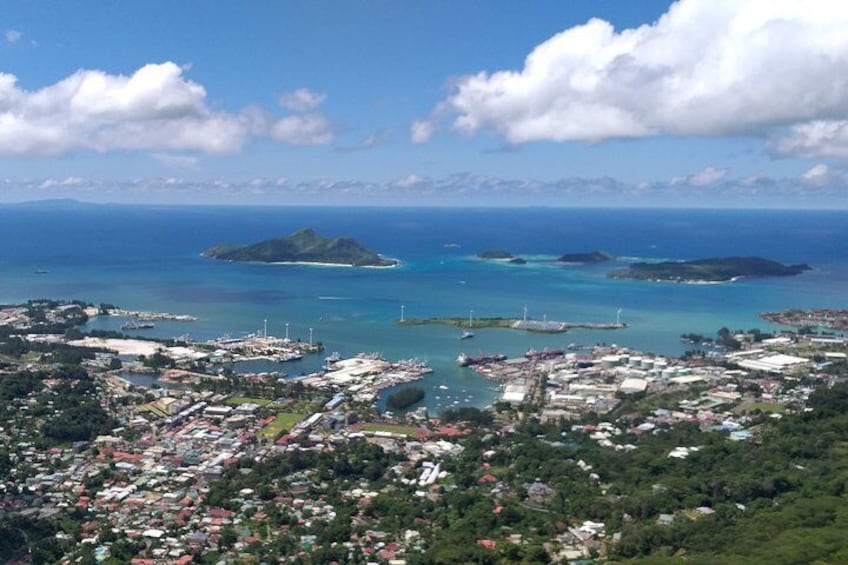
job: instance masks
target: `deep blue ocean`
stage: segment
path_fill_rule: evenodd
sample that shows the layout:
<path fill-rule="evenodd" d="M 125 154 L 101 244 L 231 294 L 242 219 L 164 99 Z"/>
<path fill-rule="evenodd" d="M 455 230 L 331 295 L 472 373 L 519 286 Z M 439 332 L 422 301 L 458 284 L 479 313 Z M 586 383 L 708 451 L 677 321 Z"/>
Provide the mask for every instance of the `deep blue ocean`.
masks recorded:
<path fill-rule="evenodd" d="M 683 351 L 678 335 L 690 331 L 714 334 L 718 328 L 768 328 L 757 313 L 793 307 L 845 307 L 848 294 L 848 213 L 840 211 L 621 210 L 597 209 L 508 209 L 232 207 L 89 205 L 67 202 L 0 206 L 0 234 L 5 243 L 0 259 L 0 299 L 7 304 L 40 296 L 114 303 L 124 308 L 194 314 L 199 322 L 164 322 L 144 335 L 171 337 L 186 334 L 198 340 L 257 331 L 267 318 L 270 333 L 282 336 L 288 322 L 291 337 L 307 338 L 309 327 L 330 353 L 380 352 L 390 359 L 419 357 L 436 369 L 423 383 L 429 392 L 425 404 L 434 409 L 459 402 L 482 406 L 493 399 L 492 384 L 453 363 L 459 352 L 523 354 L 527 349 L 608 342 L 673 356 Z M 368 247 L 403 262 L 396 269 L 362 269 L 229 263 L 202 258 L 201 250 L 222 242 L 249 243 L 289 233 L 308 226 L 327 236 L 352 235 Z M 606 279 L 606 272 L 637 259 L 690 259 L 731 255 L 756 255 L 788 263 L 806 262 L 814 269 L 797 277 L 747 280 L 717 285 L 687 285 Z M 527 334 L 505 330 L 477 330 L 475 339 L 459 341 L 456 328 L 434 326 L 397 327 L 401 304 L 407 317 L 452 316 L 521 316 L 525 304 L 531 317 L 573 321 L 613 322 L 618 308 L 630 328 L 618 331 L 577 331 L 556 335 Z M 562 267 L 551 260 L 562 253 L 602 249 L 620 257 L 617 261 L 597 266 Z M 535 260 L 526 265 L 503 265 L 476 260 L 476 252 L 499 247 Z M 315 370 L 323 361 L 316 357 L 281 367 L 292 375 Z M 91 327 L 118 329 L 117 320 L 96 320 Z"/>

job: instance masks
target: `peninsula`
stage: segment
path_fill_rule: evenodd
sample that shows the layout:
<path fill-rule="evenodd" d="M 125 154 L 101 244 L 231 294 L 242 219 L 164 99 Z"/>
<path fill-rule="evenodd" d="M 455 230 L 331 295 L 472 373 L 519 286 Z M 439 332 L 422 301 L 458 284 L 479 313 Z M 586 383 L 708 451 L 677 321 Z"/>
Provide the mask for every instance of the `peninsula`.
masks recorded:
<path fill-rule="evenodd" d="M 612 278 L 690 283 L 707 283 L 733 281 L 741 277 L 760 277 L 793 276 L 810 269 L 807 264 L 787 265 L 759 257 L 728 257 L 726 258 L 714 258 L 686 261 L 667 261 L 655 263 L 638 262 L 622 269 L 612 271 L 608 276 Z"/>
<path fill-rule="evenodd" d="M 573 264 L 593 264 L 607 262 L 616 258 L 615 256 L 604 251 L 594 250 L 595 251 L 576 253 L 568 253 L 558 258 L 558 262 Z"/>
<path fill-rule="evenodd" d="M 225 244 L 216 246 L 204 251 L 203 256 L 229 261 L 273 263 L 303 263 L 363 267 L 392 267 L 398 265 L 396 260 L 383 258 L 377 253 L 366 248 L 356 240 L 349 237 L 327 238 L 310 229 L 302 229 L 287 236 L 271 239 L 248 245 L 233 245 Z"/>

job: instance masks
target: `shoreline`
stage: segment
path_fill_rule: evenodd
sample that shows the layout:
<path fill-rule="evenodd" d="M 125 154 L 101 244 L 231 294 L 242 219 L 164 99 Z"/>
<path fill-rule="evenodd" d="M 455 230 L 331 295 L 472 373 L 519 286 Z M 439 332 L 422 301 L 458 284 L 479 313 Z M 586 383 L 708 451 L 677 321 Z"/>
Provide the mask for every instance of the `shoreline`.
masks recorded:
<path fill-rule="evenodd" d="M 647 278 L 625 277 L 608 277 L 615 280 L 624 280 L 657 283 L 665 283 L 685 285 L 702 286 L 721 285 L 736 282 L 744 278 L 743 276 L 737 276 L 729 279 L 723 280 L 687 279 L 680 280 L 668 279 Z"/>
<path fill-rule="evenodd" d="M 109 316 L 131 318 L 146 321 L 160 321 L 164 320 L 186 322 L 198 321 L 198 317 L 187 314 L 174 314 L 167 312 L 156 312 L 128 310 L 120 308 L 114 308 L 102 313 L 98 312 L 92 316 Z"/>
<path fill-rule="evenodd" d="M 402 264 L 399 260 L 391 259 L 397 262 L 393 265 L 355 265 L 347 263 L 339 263 L 303 261 L 276 261 L 272 262 L 260 261 L 237 261 L 218 259 L 220 261 L 232 262 L 246 264 L 261 265 L 284 266 L 299 266 L 335 268 L 352 268 L 375 269 L 393 269 L 398 267 Z"/>

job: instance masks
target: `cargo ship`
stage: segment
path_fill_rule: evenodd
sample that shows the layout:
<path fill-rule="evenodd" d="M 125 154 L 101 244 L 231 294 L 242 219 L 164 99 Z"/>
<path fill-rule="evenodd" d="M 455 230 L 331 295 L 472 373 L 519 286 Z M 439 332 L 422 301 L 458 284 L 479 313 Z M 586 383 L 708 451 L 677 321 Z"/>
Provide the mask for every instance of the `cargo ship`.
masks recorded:
<path fill-rule="evenodd" d="M 465 367 L 507 360 L 507 356 L 503 354 L 496 354 L 489 356 L 483 355 L 485 356 L 473 357 L 463 353 L 461 353 L 456 360 L 458 366 Z"/>

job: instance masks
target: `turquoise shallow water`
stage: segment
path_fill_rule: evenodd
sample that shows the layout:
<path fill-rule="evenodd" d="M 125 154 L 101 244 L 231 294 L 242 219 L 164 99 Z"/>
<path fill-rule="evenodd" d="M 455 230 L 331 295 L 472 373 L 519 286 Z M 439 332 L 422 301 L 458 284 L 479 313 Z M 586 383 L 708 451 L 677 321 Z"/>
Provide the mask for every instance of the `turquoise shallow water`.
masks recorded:
<path fill-rule="evenodd" d="M 270 332 L 282 335 L 288 321 L 291 337 L 308 338 L 308 327 L 331 350 L 351 355 L 361 351 L 382 353 L 389 358 L 419 357 L 437 369 L 423 382 L 429 393 L 424 403 L 435 410 L 455 402 L 485 405 L 495 396 L 490 384 L 453 363 L 459 352 L 522 354 L 526 349 L 610 342 L 673 356 L 683 351 L 678 335 L 690 331 L 713 333 L 724 324 L 732 328 L 767 327 L 756 315 L 761 311 L 797 307 L 844 307 L 848 285 L 848 214 L 841 212 L 706 211 L 654 210 L 234 208 L 42 204 L 0 207 L 0 234 L 8 244 L 0 259 L 0 297 L 7 303 L 41 296 L 115 303 L 125 308 L 195 314 L 201 320 L 191 323 L 163 322 L 149 334 L 168 337 L 186 334 L 198 340 L 256 331 L 267 317 Z M 327 235 L 352 235 L 371 248 L 403 261 L 402 267 L 388 270 L 235 264 L 201 258 L 202 249 L 221 242 L 250 242 L 289 233 L 310 226 Z M 789 262 L 808 262 L 814 270 L 795 278 L 744 280 L 731 284 L 700 286 L 610 280 L 605 272 L 634 258 L 692 258 L 748 254 Z M 601 322 L 614 320 L 618 307 L 631 328 L 613 332 L 580 330 L 558 335 L 538 335 L 500 330 L 477 330 L 475 339 L 459 341 L 457 329 L 444 327 L 396 327 L 402 304 L 407 316 L 466 316 L 472 308 L 477 316 L 521 316 L 523 305 L 536 318 Z M 566 268 L 542 259 L 569 252 L 602 249 L 624 257 L 611 265 Z M 473 259 L 476 252 L 499 246 L 540 260 L 524 266 L 489 263 Z M 315 357 L 282 366 L 290 374 L 313 371 L 323 361 Z M 117 328 L 117 321 L 97 321 L 92 326 Z"/>

